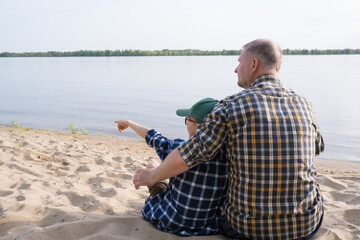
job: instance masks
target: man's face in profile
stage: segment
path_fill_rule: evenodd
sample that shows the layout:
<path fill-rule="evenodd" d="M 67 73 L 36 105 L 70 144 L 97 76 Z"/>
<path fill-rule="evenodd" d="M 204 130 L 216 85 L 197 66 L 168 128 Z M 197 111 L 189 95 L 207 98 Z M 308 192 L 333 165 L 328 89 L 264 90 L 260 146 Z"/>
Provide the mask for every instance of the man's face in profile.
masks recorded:
<path fill-rule="evenodd" d="M 246 89 L 249 81 L 249 73 L 250 73 L 248 57 L 243 50 L 238 59 L 238 61 L 239 63 L 235 70 L 235 73 L 237 73 L 238 79 L 238 86 L 239 86 Z"/>

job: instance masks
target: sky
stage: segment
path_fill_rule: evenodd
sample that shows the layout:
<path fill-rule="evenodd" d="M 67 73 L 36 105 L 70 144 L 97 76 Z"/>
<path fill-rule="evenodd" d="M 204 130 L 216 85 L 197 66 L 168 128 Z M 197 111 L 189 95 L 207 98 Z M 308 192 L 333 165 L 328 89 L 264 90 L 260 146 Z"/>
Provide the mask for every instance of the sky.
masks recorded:
<path fill-rule="evenodd" d="M 179 49 L 219 50 L 228 49 L 241 49 L 244 44 L 258 38 L 270 39 L 276 42 L 284 49 L 329 49 L 360 48 L 360 0 L 261 0 L 253 1 L 245 0 L 104 0 L 0 0 L 0 52 L 30 52 L 92 50 L 116 50 L 135 49 L 146 50 Z"/>

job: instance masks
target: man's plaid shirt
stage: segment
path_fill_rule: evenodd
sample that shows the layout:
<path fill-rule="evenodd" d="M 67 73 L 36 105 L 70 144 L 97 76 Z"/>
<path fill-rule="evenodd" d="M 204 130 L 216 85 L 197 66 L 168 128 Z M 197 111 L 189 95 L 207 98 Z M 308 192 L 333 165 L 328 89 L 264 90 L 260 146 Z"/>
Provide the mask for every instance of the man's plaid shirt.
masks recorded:
<path fill-rule="evenodd" d="M 196 134 L 185 143 L 179 147 L 180 152 L 185 161 L 190 168 L 213 157 L 225 141 L 227 145 L 227 157 L 230 161 L 230 173 L 226 200 L 223 206 L 223 213 L 234 229 L 252 239 L 295 239 L 303 237 L 311 233 L 317 226 L 323 213 L 323 201 L 319 187 L 315 182 L 316 170 L 313 164 L 315 155 L 320 153 L 324 148 L 317 121 L 311 102 L 307 99 L 284 87 L 275 75 L 263 75 L 255 80 L 249 88 L 239 93 L 228 97 L 217 104 L 212 113 L 205 118 L 204 123 L 199 126 Z"/>
<path fill-rule="evenodd" d="M 229 170 L 229 162 L 225 158 L 225 152 L 221 150 L 214 158 L 170 179 L 168 189 L 164 192 L 148 198 L 142 211 L 144 218 L 156 225 L 159 230 L 174 234 L 187 236 L 196 235 L 217 234 L 219 226 L 218 217 L 220 213 L 220 207 L 225 198 L 225 195 Z M 152 128 L 147 134 L 145 138 L 148 145 L 155 149 L 161 160 L 164 160 L 169 153 L 186 141 L 180 139 L 170 140 L 163 136 Z"/>

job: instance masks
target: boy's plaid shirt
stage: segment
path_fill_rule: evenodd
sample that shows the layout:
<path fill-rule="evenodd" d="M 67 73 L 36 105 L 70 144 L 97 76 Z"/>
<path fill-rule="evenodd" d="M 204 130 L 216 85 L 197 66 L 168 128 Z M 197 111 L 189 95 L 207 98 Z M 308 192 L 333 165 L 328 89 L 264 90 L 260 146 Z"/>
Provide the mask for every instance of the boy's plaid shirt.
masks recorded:
<path fill-rule="evenodd" d="M 316 170 L 313 163 L 315 155 L 320 153 L 324 148 L 323 141 L 319 131 L 317 120 L 310 101 L 287 88 L 283 87 L 279 79 L 272 75 L 263 75 L 254 81 L 248 89 L 220 101 L 215 107 L 213 111 L 198 128 L 197 134 L 179 147 L 180 152 L 189 167 L 193 167 L 201 162 L 212 158 L 223 144 L 227 144 L 227 157 L 230 161 L 230 174 L 226 199 L 223 208 L 223 212 L 234 229 L 252 239 L 296 239 L 310 234 L 316 227 L 323 213 L 323 201 L 319 187 L 315 182 Z"/>
<path fill-rule="evenodd" d="M 183 236 L 198 235 L 217 234 L 219 227 L 218 217 L 221 205 L 225 198 L 226 186 L 228 177 L 229 163 L 225 158 L 225 151 L 220 151 L 212 160 L 203 163 L 175 177 L 170 179 L 168 187 L 166 191 L 157 195 L 148 198 L 142 211 L 144 218 L 156 225 L 159 230 Z M 180 146 L 185 141 L 181 139 L 170 140 L 163 136 L 158 132 L 152 129 L 146 135 L 146 141 L 149 146 L 155 149 L 162 162 L 170 152 Z"/>

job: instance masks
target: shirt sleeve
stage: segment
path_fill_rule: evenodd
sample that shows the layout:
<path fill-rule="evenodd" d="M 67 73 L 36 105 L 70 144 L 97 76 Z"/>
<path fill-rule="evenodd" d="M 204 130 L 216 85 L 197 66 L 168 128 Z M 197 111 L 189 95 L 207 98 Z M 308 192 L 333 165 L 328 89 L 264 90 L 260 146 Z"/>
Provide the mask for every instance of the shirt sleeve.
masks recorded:
<path fill-rule="evenodd" d="M 180 146 L 184 141 L 185 140 L 179 139 L 171 140 L 165 137 L 159 132 L 153 129 L 150 129 L 145 137 L 146 142 L 149 147 L 154 148 L 157 154 L 160 158 L 163 161 L 171 151 Z"/>
<path fill-rule="evenodd" d="M 312 125 L 315 131 L 315 156 L 317 156 L 324 151 L 325 147 L 325 144 L 322 135 L 321 135 L 317 119 L 316 115 L 313 109 L 311 113 L 312 115 Z"/>
<path fill-rule="evenodd" d="M 228 121 L 228 117 L 226 103 L 223 99 L 215 107 L 211 114 L 207 115 L 203 123 L 198 125 L 196 134 L 191 137 L 190 139 L 180 146 L 178 148 L 181 155 L 189 168 L 193 167 L 204 161 L 211 160 L 219 151 L 226 139 L 227 135 Z"/>

